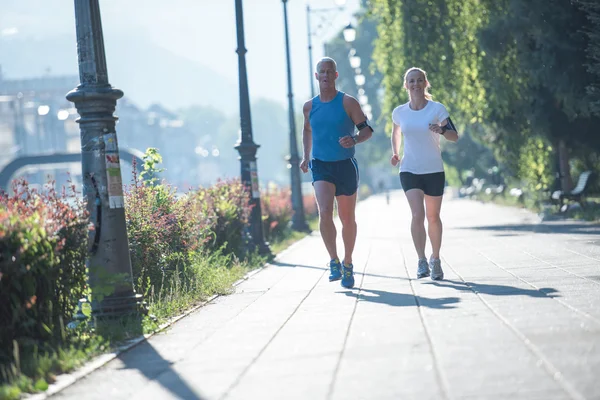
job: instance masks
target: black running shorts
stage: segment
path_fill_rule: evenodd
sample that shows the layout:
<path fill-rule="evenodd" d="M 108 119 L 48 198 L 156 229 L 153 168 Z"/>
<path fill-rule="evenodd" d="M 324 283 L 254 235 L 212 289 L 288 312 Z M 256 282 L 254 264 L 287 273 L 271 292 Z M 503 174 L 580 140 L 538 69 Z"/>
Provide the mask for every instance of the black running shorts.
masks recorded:
<path fill-rule="evenodd" d="M 444 192 L 445 182 L 445 173 L 441 172 L 425 174 L 415 174 L 408 172 L 400 172 L 400 179 L 402 187 L 405 192 L 412 189 L 419 189 L 423 191 L 425 195 L 432 196 L 442 196 Z"/>
<path fill-rule="evenodd" d="M 357 192 L 359 181 L 359 172 L 357 162 L 353 157 L 345 160 L 329 162 L 316 159 L 311 160 L 310 164 L 313 180 L 313 184 L 317 181 L 326 181 L 335 184 L 335 196 L 350 196 Z"/>

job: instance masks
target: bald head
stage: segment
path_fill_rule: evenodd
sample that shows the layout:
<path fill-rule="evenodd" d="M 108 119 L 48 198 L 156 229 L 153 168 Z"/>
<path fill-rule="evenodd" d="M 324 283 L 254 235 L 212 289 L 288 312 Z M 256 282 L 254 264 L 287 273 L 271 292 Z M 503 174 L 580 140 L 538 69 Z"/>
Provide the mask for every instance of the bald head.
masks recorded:
<path fill-rule="evenodd" d="M 334 71 L 337 71 L 337 64 L 334 59 L 333 59 L 329 57 L 324 57 L 317 63 L 316 70 L 318 72 L 319 72 L 321 68 L 322 64 L 326 63 L 330 63 L 333 67 Z"/>

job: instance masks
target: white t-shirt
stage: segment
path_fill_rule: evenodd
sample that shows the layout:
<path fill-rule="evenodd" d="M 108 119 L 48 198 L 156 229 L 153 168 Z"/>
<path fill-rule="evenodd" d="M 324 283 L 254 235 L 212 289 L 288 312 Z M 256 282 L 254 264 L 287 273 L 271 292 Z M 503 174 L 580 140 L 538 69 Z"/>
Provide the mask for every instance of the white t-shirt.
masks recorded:
<path fill-rule="evenodd" d="M 413 110 L 409 107 L 409 103 L 404 104 L 395 108 L 392 113 L 392 119 L 395 124 L 399 125 L 403 136 L 404 146 L 404 150 L 400 166 L 400 171 L 405 172 L 410 172 L 416 174 L 426 174 L 430 173 L 443 172 L 444 170 L 440 147 L 440 134 L 434 133 L 429 130 L 429 124 L 438 124 L 448 117 L 449 115 L 444 105 L 436 101 L 429 100 L 424 108 L 417 111 Z"/>

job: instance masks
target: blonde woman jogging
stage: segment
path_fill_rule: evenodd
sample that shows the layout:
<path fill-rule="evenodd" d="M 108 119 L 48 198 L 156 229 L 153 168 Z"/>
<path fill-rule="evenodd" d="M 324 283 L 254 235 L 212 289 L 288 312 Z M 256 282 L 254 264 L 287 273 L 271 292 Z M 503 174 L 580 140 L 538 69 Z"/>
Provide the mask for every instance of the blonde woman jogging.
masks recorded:
<path fill-rule="evenodd" d="M 396 167 L 400 162 L 400 180 L 412 213 L 411 232 L 414 245 L 419 258 L 417 270 L 417 278 L 431 276 L 431 280 L 440 280 L 444 277 L 440 259 L 440 251 L 442 240 L 442 224 L 440 213 L 445 183 L 445 176 L 440 147 L 441 138 L 455 143 L 458 139 L 458 134 L 444 105 L 434 101 L 428 90 L 430 86 L 426 72 L 418 68 L 411 68 L 404 74 L 404 86 L 409 95 L 409 102 L 395 108 L 392 113 L 393 129 L 391 142 L 392 150 L 391 164 Z M 427 232 L 431 243 L 432 253 L 428 263 L 425 253 Z M 399 154 L 402 141 L 404 139 L 404 150 L 401 159 Z M 426 234 L 425 225 L 425 216 L 428 223 Z"/>

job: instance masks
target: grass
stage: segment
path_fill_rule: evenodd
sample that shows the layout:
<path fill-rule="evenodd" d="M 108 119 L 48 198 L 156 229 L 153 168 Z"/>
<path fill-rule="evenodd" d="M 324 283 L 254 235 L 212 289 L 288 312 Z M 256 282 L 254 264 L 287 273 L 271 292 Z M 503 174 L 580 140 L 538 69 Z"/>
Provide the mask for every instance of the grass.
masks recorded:
<path fill-rule="evenodd" d="M 75 370 L 94 357 L 114 350 L 128 340 L 156 331 L 160 325 L 202 303 L 215 294 L 224 295 L 232 292 L 233 284 L 250 271 L 262 267 L 268 259 L 251 253 L 245 260 L 236 259 L 233 255 L 227 255 L 218 252 L 210 254 L 199 253 L 194 255 L 192 266 L 194 270 L 191 279 L 186 282 L 175 280 L 159 294 L 149 293 L 145 296 L 150 314 L 144 318 L 118 320 L 95 328 L 84 323 L 69 331 L 64 345 L 56 349 L 41 350 L 34 347 L 20 350 L 17 365 L 12 365 L 9 370 L 0 370 L 0 379 L 5 382 L 12 376 L 11 383 L 0 385 L 0 400 L 15 400 L 20 398 L 23 393 L 36 393 L 45 391 L 55 380 L 57 375 Z M 274 241 L 271 245 L 272 253 L 277 254 L 309 233 L 295 232 L 290 229 L 282 239 Z M 317 229 L 318 219 L 312 218 L 307 221 L 311 230 Z"/>
<path fill-rule="evenodd" d="M 273 241 L 270 245 L 272 252 L 275 254 L 279 253 L 288 247 L 292 244 L 302 239 L 307 236 L 310 232 L 300 232 L 289 229 L 288 230 L 285 238 Z M 312 216 L 307 218 L 307 221 L 310 231 L 318 230 L 318 216 Z"/>

